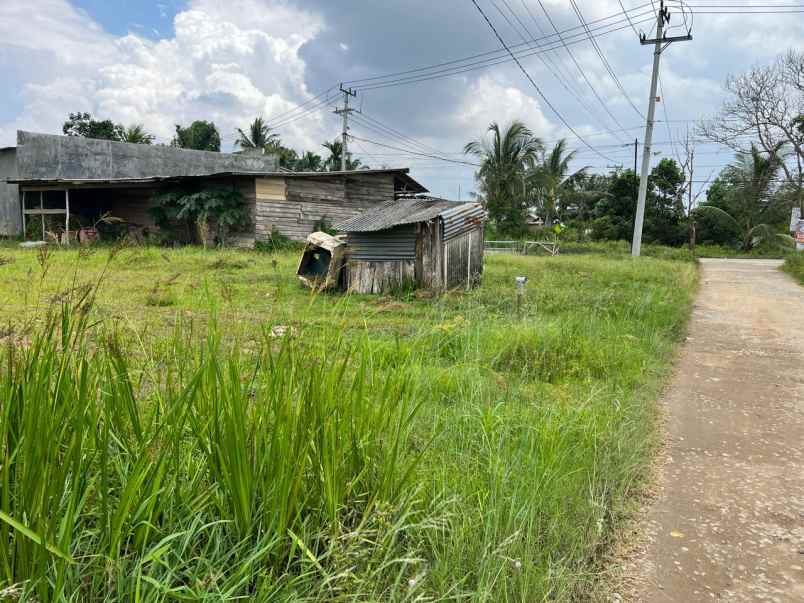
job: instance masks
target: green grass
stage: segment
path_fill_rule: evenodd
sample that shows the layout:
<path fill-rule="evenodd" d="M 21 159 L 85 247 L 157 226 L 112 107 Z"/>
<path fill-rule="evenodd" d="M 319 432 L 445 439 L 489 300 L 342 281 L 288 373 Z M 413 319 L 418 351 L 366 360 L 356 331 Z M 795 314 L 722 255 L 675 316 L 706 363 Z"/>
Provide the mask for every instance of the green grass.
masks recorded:
<path fill-rule="evenodd" d="M 643 481 L 656 439 L 656 398 L 686 324 L 697 276 L 694 263 L 599 254 L 546 258 L 489 256 L 481 288 L 434 298 L 315 295 L 299 287 L 294 275 L 297 254 L 143 248 L 41 252 L 0 247 L 0 331 L 4 352 L 0 393 L 0 589 L 13 587 L 40 601 L 218 601 L 240 596 L 259 601 L 574 600 L 587 596 L 601 570 L 600 561 Z M 517 274 L 530 277 L 518 315 L 513 282 Z"/>
<path fill-rule="evenodd" d="M 782 267 L 784 271 L 790 274 L 795 278 L 804 286 L 804 253 L 797 253 L 796 255 L 792 255 L 787 257 Z"/>

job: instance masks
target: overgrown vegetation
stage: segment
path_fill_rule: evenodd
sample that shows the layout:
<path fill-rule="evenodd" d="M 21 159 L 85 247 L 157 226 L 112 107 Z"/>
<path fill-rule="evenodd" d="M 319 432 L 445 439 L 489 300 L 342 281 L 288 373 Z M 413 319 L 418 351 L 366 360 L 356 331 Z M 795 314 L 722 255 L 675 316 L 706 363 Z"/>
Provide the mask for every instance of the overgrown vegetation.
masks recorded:
<path fill-rule="evenodd" d="M 694 264 L 645 258 L 635 263 L 620 255 L 549 258 L 490 256 L 481 288 L 432 299 L 317 296 L 301 289 L 293 276 L 297 255 L 137 248 L 119 250 L 107 270 L 107 249 L 37 253 L 8 248 L 3 254 L 14 260 L 0 267 L 0 285 L 10 303 L 0 308 L 5 349 L 0 390 L 0 470 L 3 486 L 0 502 L 0 588 L 36 600 L 219 600 L 245 596 L 257 600 L 369 600 L 464 599 L 482 601 L 575 600 L 587 593 L 599 559 L 641 479 L 654 444 L 655 398 L 687 318 L 695 275 Z M 530 276 L 520 318 L 515 316 L 514 275 Z M 171 291 L 173 306 L 147 305 L 155 280 Z"/>
<path fill-rule="evenodd" d="M 787 257 L 783 266 L 782 269 L 789 273 L 803 285 L 804 285 L 804 253 L 799 253 Z"/>
<path fill-rule="evenodd" d="M 224 187 L 204 188 L 188 185 L 168 188 L 154 197 L 154 205 L 148 209 L 159 227 L 169 238 L 198 242 L 206 246 L 209 240 L 213 239 L 223 245 L 230 232 L 245 228 L 250 222 L 250 210 L 242 194 L 236 189 Z M 177 232 L 177 228 L 183 232 Z"/>

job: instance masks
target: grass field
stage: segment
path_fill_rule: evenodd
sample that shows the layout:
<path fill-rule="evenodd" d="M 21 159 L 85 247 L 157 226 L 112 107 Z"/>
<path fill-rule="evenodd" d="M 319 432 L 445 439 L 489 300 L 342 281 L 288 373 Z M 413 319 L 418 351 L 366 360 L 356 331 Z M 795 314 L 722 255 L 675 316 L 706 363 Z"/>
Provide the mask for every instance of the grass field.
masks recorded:
<path fill-rule="evenodd" d="M 144 249 L 41 252 L 0 247 L 0 335 L 4 351 L 0 392 L 0 593 L 44 601 L 217 601 L 240 597 L 258 601 L 576 600 L 587 595 L 601 569 L 599 562 L 643 477 L 655 442 L 656 398 L 684 329 L 697 277 L 694 263 L 623 256 L 489 257 L 481 288 L 434 298 L 312 295 L 294 280 L 296 253 Z M 516 274 L 530 277 L 524 302 L 517 311 L 513 282 Z"/>
<path fill-rule="evenodd" d="M 786 259 L 782 267 L 782 269 L 790 274 L 795 278 L 804 286 L 804 253 L 798 253 L 798 254 L 790 256 Z"/>

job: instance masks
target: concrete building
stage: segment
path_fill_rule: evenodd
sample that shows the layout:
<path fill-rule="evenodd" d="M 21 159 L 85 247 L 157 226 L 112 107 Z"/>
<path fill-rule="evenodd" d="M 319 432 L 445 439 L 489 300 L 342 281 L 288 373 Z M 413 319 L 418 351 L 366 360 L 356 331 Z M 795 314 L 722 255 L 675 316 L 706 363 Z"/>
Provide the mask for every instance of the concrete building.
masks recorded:
<path fill-rule="evenodd" d="M 251 208 L 252 226 L 234 238 L 244 246 L 268 239 L 275 230 L 295 240 L 303 240 L 317 226 L 351 217 L 370 207 L 394 200 L 398 194 L 426 192 L 425 188 L 409 176 L 406 169 L 299 173 L 280 170 L 275 156 L 259 154 L 231 154 L 181 149 L 167 146 L 129 144 L 109 141 L 22 132 L 18 134 L 16 147 L 0 149 L 0 235 L 18 235 L 27 229 L 32 238 L 40 238 L 45 222 L 65 230 L 91 225 L 102 215 L 107 213 L 134 227 L 155 230 L 156 225 L 148 210 L 153 206 L 153 197 L 169 185 L 188 183 L 231 188 L 240 192 Z"/>

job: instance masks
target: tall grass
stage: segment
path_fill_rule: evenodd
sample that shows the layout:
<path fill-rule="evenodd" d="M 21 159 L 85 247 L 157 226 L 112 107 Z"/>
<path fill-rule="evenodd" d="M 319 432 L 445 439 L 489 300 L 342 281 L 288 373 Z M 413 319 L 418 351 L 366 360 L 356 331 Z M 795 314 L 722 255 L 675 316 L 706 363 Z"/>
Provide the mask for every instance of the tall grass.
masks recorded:
<path fill-rule="evenodd" d="M 327 599 L 344 593 L 391 594 L 406 584 L 406 568 L 412 558 L 402 536 L 416 524 L 413 473 L 417 457 L 409 451 L 408 438 L 416 411 L 407 374 L 377 376 L 364 349 L 334 341 L 330 357 L 315 356 L 290 337 L 278 340 L 266 331 L 251 353 L 221 341 L 214 326 L 198 340 L 179 327 L 158 355 L 125 346 L 124 334 L 92 326 L 82 308 L 64 304 L 28 342 L 6 344 L 0 400 L 0 484 L 0 580 L 27 600 L 125 601 L 210 600 L 317 593 Z M 133 367 L 130 354 L 140 354 L 139 369 Z"/>
<path fill-rule="evenodd" d="M 42 601 L 402 601 L 425 600 L 507 601 L 576 600 L 588 597 L 602 557 L 644 476 L 656 438 L 654 401 L 686 322 L 696 273 L 694 263 L 585 256 L 558 258 L 490 256 L 481 288 L 431 299 L 311 296 L 292 277 L 296 256 L 145 249 L 121 251 L 108 271 L 101 253 L 80 257 L 81 276 L 54 286 L 74 257 L 63 251 L 37 262 L 17 252 L 0 282 L 29 291 L 31 323 L 5 329 L 0 397 L 0 596 Z M 172 307 L 146 304 L 155 281 L 171 283 Z M 531 278 L 518 313 L 513 286 L 515 274 Z M 80 284 L 84 276 L 106 274 L 102 288 Z M 43 294 L 27 287 L 40 270 Z"/>
<path fill-rule="evenodd" d="M 799 252 L 797 254 L 788 256 L 782 267 L 783 270 L 791 275 L 799 281 L 804 286 L 804 253 Z"/>

